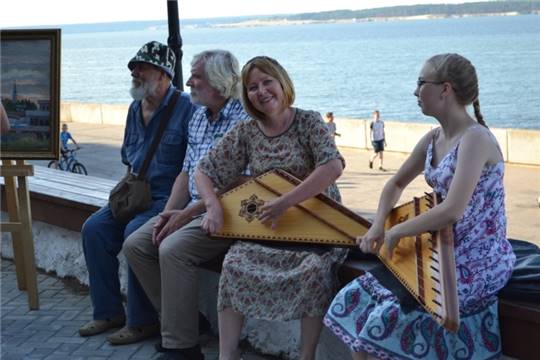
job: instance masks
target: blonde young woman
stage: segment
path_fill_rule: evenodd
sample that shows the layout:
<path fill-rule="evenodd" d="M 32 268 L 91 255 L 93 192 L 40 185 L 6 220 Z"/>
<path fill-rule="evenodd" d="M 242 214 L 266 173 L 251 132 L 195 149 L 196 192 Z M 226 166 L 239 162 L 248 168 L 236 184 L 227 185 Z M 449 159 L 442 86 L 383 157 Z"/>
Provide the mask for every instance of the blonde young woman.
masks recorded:
<path fill-rule="evenodd" d="M 414 94 L 423 113 L 436 119 L 441 125 L 424 136 L 393 178 L 388 181 L 383 189 L 374 223 L 366 235 L 357 239 L 360 249 L 365 252 L 377 252 L 383 243 L 393 250 L 402 237 L 415 235 L 430 230 L 437 230 L 453 224 L 455 261 L 461 324 L 456 335 L 439 326 L 421 307 L 406 307 L 395 294 L 370 273 L 357 278 L 340 291 L 334 300 L 324 320 L 326 325 L 352 349 L 354 359 L 378 358 L 383 359 L 490 359 L 498 357 L 501 351 L 497 306 L 497 293 L 506 283 L 511 275 L 515 258 L 506 236 L 506 221 L 503 184 L 504 164 L 502 155 L 494 136 L 488 129 L 480 112 L 478 82 L 474 66 L 465 58 L 457 54 L 441 54 L 428 59 L 420 73 Z M 384 220 L 399 199 L 404 188 L 423 171 L 428 184 L 443 197 L 443 202 L 419 216 L 384 231 Z M 472 104 L 476 120 L 467 113 L 466 106 Z"/>
<path fill-rule="evenodd" d="M 344 161 L 319 113 L 296 108 L 292 106 L 295 94 L 293 84 L 284 68 L 274 59 L 261 56 L 250 60 L 242 70 L 242 97 L 245 109 L 254 119 L 234 127 L 212 151 L 199 162 L 196 178 L 197 186 L 206 206 L 207 212 L 201 226 L 211 234 L 220 229 L 223 223 L 223 212 L 213 188 L 223 188 L 239 177 L 247 166 L 254 177 L 273 169 L 282 169 L 305 181 L 291 191 L 265 204 L 258 220 L 274 228 L 279 227 L 279 219 L 286 209 L 322 192 L 339 202 L 340 197 L 335 181 L 342 173 Z M 219 285 L 218 304 L 221 360 L 238 359 L 238 344 L 244 317 L 272 320 L 284 320 L 301 319 L 300 360 L 313 360 L 315 352 L 322 326 L 322 318 L 335 292 L 335 271 L 347 254 L 343 249 L 325 248 L 318 246 L 290 246 L 282 247 L 250 242 L 238 241 L 230 249 L 225 258 Z"/>

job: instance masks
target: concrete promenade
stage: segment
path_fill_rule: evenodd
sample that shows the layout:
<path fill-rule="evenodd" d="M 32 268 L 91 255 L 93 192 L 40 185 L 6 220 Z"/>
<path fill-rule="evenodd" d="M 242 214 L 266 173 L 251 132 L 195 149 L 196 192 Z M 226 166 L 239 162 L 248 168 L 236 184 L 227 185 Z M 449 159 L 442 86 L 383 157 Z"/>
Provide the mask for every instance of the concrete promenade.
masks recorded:
<path fill-rule="evenodd" d="M 384 152 L 384 166 L 388 171 L 384 172 L 368 169 L 368 162 L 371 152 L 353 148 L 343 147 L 339 148 L 346 160 L 346 168 L 344 174 L 338 181 L 344 204 L 364 216 L 370 217 L 376 210 L 380 193 L 385 183 L 396 171 L 408 155 L 400 153 Z M 540 166 L 533 166 L 515 165 L 507 163 L 505 168 L 506 206 L 508 218 L 508 237 L 534 242 L 540 245 L 540 209 L 538 205 L 538 198 L 540 194 Z M 68 123 L 70 132 L 82 148 L 77 154 L 78 158 L 87 168 L 90 175 L 116 180 L 122 177 L 126 169 L 120 160 L 120 147 L 122 142 L 124 126 L 120 125 L 95 124 L 83 123 Z M 400 202 L 405 202 L 430 190 L 421 175 L 405 191 Z M 32 163 L 47 166 L 47 161 L 32 161 Z"/>
<path fill-rule="evenodd" d="M 49 274 L 38 273 L 38 283 L 41 307 L 39 311 L 28 311 L 26 293 L 17 289 L 13 262 L 3 259 L 1 279 L 1 359 L 152 359 L 158 357 L 152 345 L 159 339 L 151 339 L 142 343 L 117 347 L 110 346 L 105 340 L 106 334 L 87 338 L 78 337 L 77 329 L 92 317 L 91 306 L 88 289 L 68 280 L 61 280 Z M 370 217 L 376 209 L 378 198 L 383 185 L 405 159 L 405 155 L 396 153 L 385 153 L 385 167 L 388 171 L 369 170 L 368 166 L 369 152 L 350 148 L 340 148 L 347 162 L 345 173 L 338 181 L 345 205 L 366 217 Z M 505 176 L 509 237 L 534 242 L 540 246 L 540 209 L 536 201 L 540 193 L 540 167 L 522 166 L 507 164 Z M 70 132 L 82 147 L 77 156 L 87 168 L 90 175 L 119 180 L 126 168 L 121 164 L 119 150 L 123 134 L 123 125 L 101 125 L 69 122 Z M 407 201 L 429 189 L 422 178 L 418 177 L 403 195 L 402 201 Z M 206 336 L 203 343 L 203 350 L 208 360 L 217 359 L 218 351 L 216 336 Z M 244 348 L 243 360 L 277 359 L 275 357 L 258 355 L 248 348 Z M 32 163 L 47 166 L 45 161 L 32 161 Z"/>

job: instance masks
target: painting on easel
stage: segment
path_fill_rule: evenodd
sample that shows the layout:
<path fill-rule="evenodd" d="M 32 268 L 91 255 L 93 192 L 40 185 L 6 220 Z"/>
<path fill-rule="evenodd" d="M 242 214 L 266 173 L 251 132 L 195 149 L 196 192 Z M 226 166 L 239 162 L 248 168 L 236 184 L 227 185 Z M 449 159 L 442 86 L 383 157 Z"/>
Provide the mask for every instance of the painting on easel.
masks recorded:
<path fill-rule="evenodd" d="M 1 101 L 9 121 L 9 131 L 1 134 L 1 159 L 57 159 L 59 155 L 60 66 L 61 40 L 61 29 L 33 29 L 31 30 L 0 30 L 0 59 Z"/>

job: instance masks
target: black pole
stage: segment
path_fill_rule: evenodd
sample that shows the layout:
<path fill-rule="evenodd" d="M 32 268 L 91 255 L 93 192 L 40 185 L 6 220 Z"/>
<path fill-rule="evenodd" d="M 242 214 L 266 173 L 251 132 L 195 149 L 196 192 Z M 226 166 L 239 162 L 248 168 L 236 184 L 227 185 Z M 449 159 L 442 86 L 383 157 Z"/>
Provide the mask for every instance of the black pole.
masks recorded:
<path fill-rule="evenodd" d="M 174 52 L 176 56 L 175 75 L 173 79 L 173 83 L 178 89 L 183 91 L 182 61 L 182 57 L 183 55 L 181 47 L 182 47 L 182 40 L 180 34 L 179 17 L 178 8 L 178 4 L 177 0 L 168 0 L 167 2 L 169 35 L 168 40 L 168 45 Z"/>

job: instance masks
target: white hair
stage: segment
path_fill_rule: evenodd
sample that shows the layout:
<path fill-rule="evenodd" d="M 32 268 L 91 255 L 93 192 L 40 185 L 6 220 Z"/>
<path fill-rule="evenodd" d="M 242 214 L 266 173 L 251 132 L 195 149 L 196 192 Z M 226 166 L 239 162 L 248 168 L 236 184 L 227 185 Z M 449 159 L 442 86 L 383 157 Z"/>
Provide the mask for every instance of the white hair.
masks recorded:
<path fill-rule="evenodd" d="M 219 94 L 225 98 L 229 98 L 240 99 L 240 70 L 238 61 L 234 55 L 228 51 L 224 50 L 207 50 L 195 55 L 191 63 L 192 66 L 202 60 L 204 61 L 204 70 L 210 86 L 219 92 Z"/>

